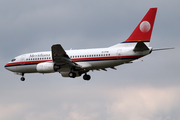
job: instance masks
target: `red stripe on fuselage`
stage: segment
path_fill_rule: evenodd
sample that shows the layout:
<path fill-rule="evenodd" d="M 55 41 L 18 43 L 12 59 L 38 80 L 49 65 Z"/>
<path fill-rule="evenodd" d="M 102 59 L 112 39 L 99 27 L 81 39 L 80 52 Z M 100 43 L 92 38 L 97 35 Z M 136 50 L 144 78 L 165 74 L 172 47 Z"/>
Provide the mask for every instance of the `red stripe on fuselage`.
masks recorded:
<path fill-rule="evenodd" d="M 138 55 L 134 56 L 117 56 L 103 57 L 99 57 L 85 58 L 72 58 L 72 61 L 76 62 L 80 62 L 93 61 L 97 61 L 110 60 L 125 59 L 137 59 L 144 56 L 145 55 Z M 20 62 L 8 63 L 4 66 L 7 67 L 14 66 L 25 65 L 29 65 L 41 63 L 45 62 L 49 62 L 53 60 L 42 60 L 40 61 L 28 61 Z"/>
<path fill-rule="evenodd" d="M 18 62 L 8 63 L 4 66 L 6 67 L 11 66 L 21 65 L 32 64 L 36 64 L 44 62 L 53 61 L 51 60 L 42 60 L 40 61 L 30 61 Z"/>

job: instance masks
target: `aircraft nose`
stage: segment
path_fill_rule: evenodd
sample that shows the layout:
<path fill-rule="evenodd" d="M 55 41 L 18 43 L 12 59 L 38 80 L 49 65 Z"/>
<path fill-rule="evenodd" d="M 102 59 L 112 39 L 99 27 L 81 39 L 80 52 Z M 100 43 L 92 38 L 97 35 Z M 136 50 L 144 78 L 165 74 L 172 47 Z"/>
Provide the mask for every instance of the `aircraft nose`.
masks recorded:
<path fill-rule="evenodd" d="M 5 64 L 4 68 L 8 70 L 10 70 L 8 68 L 8 64 L 9 63 Z"/>
<path fill-rule="evenodd" d="M 4 65 L 5 69 L 6 69 L 10 71 L 14 71 L 13 70 L 8 62 L 6 65 L 5 63 L 5 67 Z"/>

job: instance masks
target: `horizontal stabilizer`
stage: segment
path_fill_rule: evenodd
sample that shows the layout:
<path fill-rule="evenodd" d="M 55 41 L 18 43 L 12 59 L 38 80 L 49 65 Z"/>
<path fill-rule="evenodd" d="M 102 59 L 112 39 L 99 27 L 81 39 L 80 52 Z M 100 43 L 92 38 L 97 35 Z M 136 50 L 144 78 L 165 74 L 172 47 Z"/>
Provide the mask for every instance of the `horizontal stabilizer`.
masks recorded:
<path fill-rule="evenodd" d="M 145 45 L 143 41 L 138 41 L 134 49 L 132 50 L 135 51 L 142 51 L 149 50 L 149 48 Z"/>
<path fill-rule="evenodd" d="M 175 49 L 173 48 L 162 48 L 160 49 L 152 49 L 152 51 L 155 51 L 164 50 Z"/>

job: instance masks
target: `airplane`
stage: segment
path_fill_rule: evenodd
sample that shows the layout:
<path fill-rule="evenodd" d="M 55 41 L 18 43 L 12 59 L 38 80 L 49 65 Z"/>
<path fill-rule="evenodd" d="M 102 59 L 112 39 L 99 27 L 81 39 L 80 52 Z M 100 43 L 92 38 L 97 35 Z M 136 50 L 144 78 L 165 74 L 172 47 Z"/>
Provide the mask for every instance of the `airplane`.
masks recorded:
<path fill-rule="evenodd" d="M 129 37 L 128 39 L 121 43 L 105 48 L 88 49 L 68 50 L 65 51 L 60 44 L 55 44 L 51 46 L 51 51 L 43 52 L 39 52 L 31 53 L 20 55 L 14 58 L 9 62 L 5 66 L 6 69 L 15 73 L 22 76 L 21 81 L 25 80 L 24 74 L 29 73 L 50 73 L 59 72 L 64 77 L 68 77 L 72 78 L 79 77 L 83 74 L 83 79 L 89 81 L 92 77 L 87 73 L 91 70 L 102 70 L 107 71 L 106 68 L 111 68 L 116 70 L 115 66 L 124 64 L 131 63 L 136 60 L 149 54 L 153 51 L 160 50 L 172 49 L 173 48 L 154 49 L 149 46 L 150 41 L 156 15 L 157 8 L 150 8 L 137 26 Z"/>

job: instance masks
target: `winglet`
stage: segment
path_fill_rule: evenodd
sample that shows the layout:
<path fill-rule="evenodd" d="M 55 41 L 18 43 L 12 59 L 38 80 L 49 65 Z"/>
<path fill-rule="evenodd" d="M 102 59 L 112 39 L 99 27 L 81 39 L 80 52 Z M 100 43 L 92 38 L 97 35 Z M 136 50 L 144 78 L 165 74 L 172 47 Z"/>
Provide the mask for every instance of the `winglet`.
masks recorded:
<path fill-rule="evenodd" d="M 150 42 L 151 35 L 153 28 L 154 23 L 157 10 L 157 8 L 150 8 L 149 10 L 140 22 L 132 33 L 127 40 L 122 43 L 129 43 L 141 41 L 146 42 Z"/>

